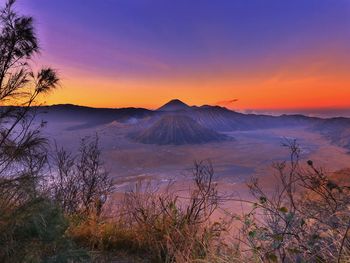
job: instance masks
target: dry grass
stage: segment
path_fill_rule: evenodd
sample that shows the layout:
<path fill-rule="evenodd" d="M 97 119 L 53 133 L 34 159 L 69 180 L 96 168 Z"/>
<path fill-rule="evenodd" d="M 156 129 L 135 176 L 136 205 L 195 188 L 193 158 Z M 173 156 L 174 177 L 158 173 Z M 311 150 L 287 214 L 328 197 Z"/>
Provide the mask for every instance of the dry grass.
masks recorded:
<path fill-rule="evenodd" d="M 68 229 L 68 234 L 75 242 L 99 255 L 104 255 L 107 262 L 113 262 L 111 256 L 121 252 L 141 258 L 145 262 L 206 262 L 226 263 L 231 262 L 349 262 L 350 249 L 349 234 L 349 189 L 348 180 L 335 181 L 314 167 L 313 163 L 309 161 L 309 169 L 302 168 L 298 161 L 299 150 L 296 144 L 291 144 L 292 155 L 290 163 L 275 164 L 278 182 L 274 192 L 265 192 L 255 179 L 249 186 L 252 194 L 257 201 L 237 200 L 251 205 L 252 210 L 236 214 L 232 219 L 240 221 L 213 221 L 211 216 L 219 206 L 223 198 L 218 194 L 217 186 L 213 180 L 214 171 L 209 163 L 197 163 L 193 171 L 193 184 L 187 196 L 180 196 L 171 185 L 160 190 L 152 181 L 139 181 L 133 189 L 125 194 L 123 200 L 119 203 L 117 212 L 113 217 L 91 216 L 87 219 L 77 221 Z M 229 231 L 233 224 L 242 226 L 238 232 Z M 233 239 L 228 237 L 233 234 Z"/>
<path fill-rule="evenodd" d="M 171 185 L 161 191 L 150 182 L 140 182 L 135 185 L 134 189 L 126 193 L 116 216 L 103 221 L 100 217 L 92 217 L 70 228 L 69 235 L 78 243 L 88 247 L 92 250 L 105 251 L 127 251 L 132 254 L 142 255 L 153 262 L 225 262 L 220 254 L 227 254 L 228 246 L 224 244 L 222 236 L 227 230 L 225 222 L 211 222 L 210 217 L 218 206 L 219 196 L 213 178 L 214 173 L 210 163 L 197 163 L 193 171 L 193 186 L 188 199 L 182 199 L 171 189 Z"/>

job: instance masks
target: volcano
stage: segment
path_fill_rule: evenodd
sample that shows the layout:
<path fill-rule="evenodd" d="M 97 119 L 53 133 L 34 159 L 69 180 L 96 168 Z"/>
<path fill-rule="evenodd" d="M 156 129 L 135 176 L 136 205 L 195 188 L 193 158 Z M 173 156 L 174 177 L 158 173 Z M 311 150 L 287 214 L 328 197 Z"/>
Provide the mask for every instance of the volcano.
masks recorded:
<path fill-rule="evenodd" d="M 209 129 L 202 126 L 195 121 L 191 118 L 185 115 L 172 114 L 170 115 L 166 115 L 164 116 L 147 129 L 130 137 L 138 142 L 146 144 L 169 145 L 201 144 L 211 142 L 216 142 L 223 141 L 228 139 L 228 137 Z"/>
<path fill-rule="evenodd" d="M 163 111 L 167 112 L 176 111 L 182 111 L 191 109 L 191 107 L 180 100 L 178 99 L 174 99 L 165 104 L 156 111 Z"/>

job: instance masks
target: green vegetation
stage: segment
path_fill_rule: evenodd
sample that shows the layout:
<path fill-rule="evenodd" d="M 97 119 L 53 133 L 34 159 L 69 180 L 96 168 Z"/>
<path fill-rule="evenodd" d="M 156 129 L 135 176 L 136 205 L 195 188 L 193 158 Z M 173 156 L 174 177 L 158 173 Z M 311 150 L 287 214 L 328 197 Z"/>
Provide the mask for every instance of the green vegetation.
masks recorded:
<path fill-rule="evenodd" d="M 34 74 L 27 63 L 39 50 L 31 18 L 18 15 L 14 10 L 14 1 L 10 0 L 0 12 L 0 100 L 2 104 L 0 120 L 0 262 L 219 262 L 350 262 L 350 189 L 349 184 L 322 172 L 309 160 L 307 168 L 299 163 L 300 150 L 295 142 L 290 143 L 291 155 L 290 162 L 276 163 L 276 186 L 274 192 L 265 192 L 256 179 L 249 184 L 252 200 L 235 199 L 231 196 L 221 196 L 214 180 L 214 171 L 210 163 L 201 162 L 194 164 L 192 182 L 187 193 L 179 194 L 171 184 L 166 187 L 145 181 L 137 183 L 133 190 L 125 193 L 122 198 L 113 198 L 112 181 L 103 166 L 97 137 L 82 139 L 79 151 L 76 155 L 56 147 L 55 153 L 49 156 L 47 140 L 40 135 L 40 128 L 33 124 L 35 113 L 31 107 L 39 96 L 52 90 L 58 85 L 58 78 L 53 70 L 46 68 Z M 213 216 L 224 201 L 240 202 L 245 208 L 242 213 L 233 214 L 228 220 L 213 220 Z M 5 103 L 18 103 L 18 107 L 7 107 Z"/>

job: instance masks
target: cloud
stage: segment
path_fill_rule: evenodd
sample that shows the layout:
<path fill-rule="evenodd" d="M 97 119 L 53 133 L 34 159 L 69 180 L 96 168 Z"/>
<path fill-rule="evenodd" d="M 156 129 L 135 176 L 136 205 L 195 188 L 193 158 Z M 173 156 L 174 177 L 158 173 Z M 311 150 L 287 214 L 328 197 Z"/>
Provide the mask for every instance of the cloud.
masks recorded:
<path fill-rule="evenodd" d="M 238 101 L 238 99 L 228 99 L 230 100 L 225 100 L 219 101 L 215 103 L 216 105 L 225 106 L 225 107 L 230 106 L 234 103 Z"/>

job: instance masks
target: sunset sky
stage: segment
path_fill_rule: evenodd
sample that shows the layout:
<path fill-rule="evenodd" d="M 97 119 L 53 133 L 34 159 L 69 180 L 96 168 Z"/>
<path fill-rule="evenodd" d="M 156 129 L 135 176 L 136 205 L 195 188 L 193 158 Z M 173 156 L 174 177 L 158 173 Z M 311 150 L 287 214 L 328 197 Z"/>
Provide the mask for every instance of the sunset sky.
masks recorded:
<path fill-rule="evenodd" d="M 38 0 L 18 0 L 17 9 L 29 15 L 34 15 L 42 50 L 41 55 L 34 61 L 38 65 L 49 65 L 58 70 L 62 81 L 62 88 L 44 99 L 46 104 L 69 103 L 99 107 L 120 107 L 131 106 L 155 108 L 173 98 L 178 98 L 190 104 L 217 104 L 235 109 L 246 110 L 302 109 L 315 108 L 350 108 L 350 0 L 344 0 L 204 0 L 200 1 L 178 0 L 62 0 L 58 1 Z"/>

